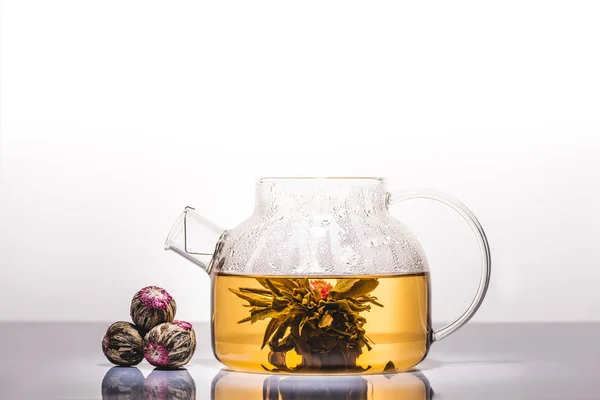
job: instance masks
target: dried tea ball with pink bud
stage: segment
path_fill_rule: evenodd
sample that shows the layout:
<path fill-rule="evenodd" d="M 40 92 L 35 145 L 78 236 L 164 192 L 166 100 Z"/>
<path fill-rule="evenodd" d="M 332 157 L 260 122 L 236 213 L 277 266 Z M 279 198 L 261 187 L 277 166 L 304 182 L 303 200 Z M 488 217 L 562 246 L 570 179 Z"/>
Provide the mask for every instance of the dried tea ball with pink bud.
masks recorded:
<path fill-rule="evenodd" d="M 181 400 L 196 400 L 196 386 L 194 380 L 190 374 L 186 369 L 181 369 L 170 371 L 154 369 L 144 381 L 143 390 L 144 400 L 180 399 Z"/>
<path fill-rule="evenodd" d="M 143 348 L 144 344 L 142 335 L 137 327 L 129 322 L 120 321 L 112 324 L 107 330 L 102 342 L 102 349 L 104 354 L 110 362 L 122 366 L 129 366 L 138 364 L 143 358 Z"/>
<path fill-rule="evenodd" d="M 147 332 L 154 327 L 162 323 L 173 321 L 176 311 L 176 303 L 172 296 L 164 289 L 156 286 L 149 286 L 143 288 L 136 293 L 132 300 L 131 305 L 130 312 L 133 322 L 141 329 Z"/>
<path fill-rule="evenodd" d="M 178 368 L 188 363 L 194 354 L 196 347 L 196 336 L 191 324 L 187 322 L 175 320 L 171 323 L 164 323 L 156 326 L 147 333 L 144 339 L 144 356 L 149 363 L 157 367 L 164 368 Z"/>

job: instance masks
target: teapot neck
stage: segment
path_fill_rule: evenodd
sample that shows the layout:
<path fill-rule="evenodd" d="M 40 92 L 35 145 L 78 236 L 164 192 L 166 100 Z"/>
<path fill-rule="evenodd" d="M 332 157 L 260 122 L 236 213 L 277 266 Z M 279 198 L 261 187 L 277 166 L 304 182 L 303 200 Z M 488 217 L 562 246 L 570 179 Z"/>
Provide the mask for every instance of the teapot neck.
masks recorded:
<path fill-rule="evenodd" d="M 309 216 L 313 215 L 334 214 L 340 217 L 349 216 L 353 214 L 370 216 L 379 213 L 387 212 L 387 186 L 384 178 L 265 178 L 258 180 L 256 190 L 256 204 L 255 213 L 272 216 L 299 215 Z"/>

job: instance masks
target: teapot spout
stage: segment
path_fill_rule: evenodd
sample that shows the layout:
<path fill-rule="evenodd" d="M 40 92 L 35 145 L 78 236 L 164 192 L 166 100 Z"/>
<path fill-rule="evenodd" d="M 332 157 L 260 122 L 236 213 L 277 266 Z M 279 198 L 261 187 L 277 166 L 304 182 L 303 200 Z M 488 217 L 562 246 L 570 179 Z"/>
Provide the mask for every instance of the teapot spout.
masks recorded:
<path fill-rule="evenodd" d="M 208 273 L 211 259 L 217 242 L 224 230 L 212 222 L 206 219 L 196 212 L 194 208 L 187 206 L 183 211 L 171 229 L 164 245 L 165 250 L 171 250 L 200 267 Z"/>

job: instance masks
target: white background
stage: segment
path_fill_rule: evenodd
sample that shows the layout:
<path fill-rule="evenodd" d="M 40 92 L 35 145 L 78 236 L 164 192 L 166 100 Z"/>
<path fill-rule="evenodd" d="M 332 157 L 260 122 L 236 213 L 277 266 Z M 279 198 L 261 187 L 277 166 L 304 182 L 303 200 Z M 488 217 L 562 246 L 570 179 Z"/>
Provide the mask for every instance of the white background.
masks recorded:
<path fill-rule="evenodd" d="M 432 187 L 451 193 L 471 207 L 487 231 L 493 254 L 493 275 L 488 297 L 475 319 L 479 321 L 515 321 L 600 320 L 600 23 L 600 5 L 593 1 L 414 2 L 258 1 L 66 1 L 4 0 L 2 6 L 1 61 L 1 210 L 0 320 L 126 320 L 130 299 L 137 289 L 150 284 L 162 285 L 177 298 L 180 319 L 205 320 L 209 319 L 209 280 L 200 269 L 161 248 L 164 238 L 181 209 L 189 204 L 224 227 L 233 227 L 252 212 L 254 180 L 262 176 L 360 175 L 389 177 L 390 188 Z M 456 318 L 469 303 L 478 279 L 478 249 L 465 223 L 438 204 L 414 201 L 391 210 L 419 236 L 430 259 L 433 281 L 433 319 L 439 322 Z"/>

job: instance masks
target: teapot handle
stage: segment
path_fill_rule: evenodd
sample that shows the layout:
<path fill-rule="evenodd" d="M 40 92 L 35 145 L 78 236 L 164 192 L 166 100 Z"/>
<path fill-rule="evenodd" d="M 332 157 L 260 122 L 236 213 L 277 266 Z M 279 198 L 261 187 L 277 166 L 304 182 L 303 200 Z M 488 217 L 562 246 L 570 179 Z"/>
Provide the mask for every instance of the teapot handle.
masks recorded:
<path fill-rule="evenodd" d="M 439 192 L 431 190 L 413 190 L 409 191 L 390 193 L 387 200 L 388 206 L 406 200 L 420 198 L 434 200 L 444 204 L 448 206 L 458 213 L 469 225 L 473 231 L 477 239 L 481 253 L 482 265 L 480 279 L 477 291 L 471 303 L 467 309 L 458 319 L 438 330 L 433 332 L 433 341 L 441 340 L 463 326 L 472 318 L 479 308 L 485 297 L 489 284 L 491 269 L 491 258 L 489 246 L 485 233 L 477 218 L 466 206 L 459 201 L 449 196 Z"/>

